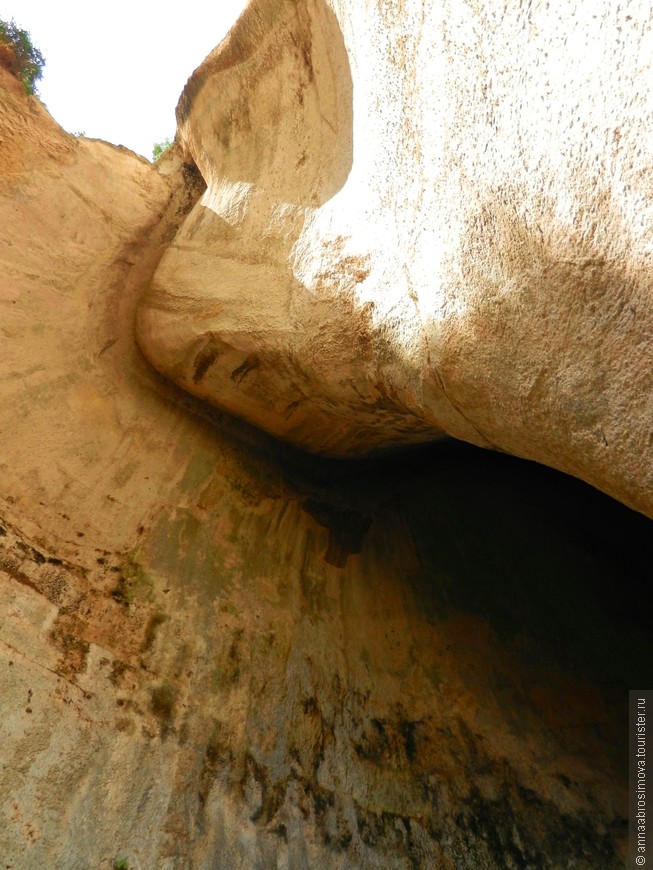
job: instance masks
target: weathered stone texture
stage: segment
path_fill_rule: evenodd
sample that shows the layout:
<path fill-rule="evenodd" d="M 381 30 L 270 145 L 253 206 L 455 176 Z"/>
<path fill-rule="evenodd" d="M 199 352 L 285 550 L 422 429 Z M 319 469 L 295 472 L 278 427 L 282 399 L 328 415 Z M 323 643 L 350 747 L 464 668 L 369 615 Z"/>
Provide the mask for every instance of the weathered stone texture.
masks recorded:
<path fill-rule="evenodd" d="M 207 181 L 207 190 L 163 258 L 140 310 L 138 334 L 142 348 L 155 366 L 186 389 L 308 450 L 333 455 L 358 455 L 447 434 L 534 460 L 573 474 L 650 516 L 653 512 L 653 311 L 650 288 L 653 211 L 647 152 L 653 106 L 651 10 L 640 4 L 578 2 L 554 9 L 545 3 L 516 4 L 415 1 L 398 4 L 315 0 L 295 3 L 253 2 L 232 33 L 191 77 L 178 109 L 180 141 Z"/>
<path fill-rule="evenodd" d="M 586 105 L 580 62 L 559 92 L 560 121 L 549 118 L 529 150 L 515 151 L 514 77 L 507 68 L 479 79 L 482 33 L 522 34 L 519 52 L 502 48 L 535 106 L 549 66 L 534 56 L 558 31 L 535 3 L 523 20 L 465 6 L 365 5 L 307 3 L 252 4 L 243 23 L 192 78 L 180 105 L 180 142 L 154 167 L 124 149 L 68 135 L 0 69 L 0 856 L 10 870 L 112 868 L 124 857 L 132 868 L 389 868 L 605 870 L 624 866 L 626 829 L 625 690 L 646 681 L 652 649 L 646 610 L 632 610 L 631 588 L 651 561 L 650 522 L 578 481 L 506 456 L 443 443 L 390 459 L 346 463 L 300 453 L 199 401 L 205 398 L 310 449 L 349 453 L 452 434 L 550 462 L 648 511 L 645 424 L 647 307 L 642 264 L 648 205 L 632 171 L 618 209 L 600 197 L 575 213 L 571 168 L 549 172 L 573 98 Z M 633 167 L 635 133 L 624 127 L 620 141 Z M 168 378 L 154 371 L 134 344 L 136 326 L 142 346 Z M 608 39 L 579 13 L 586 39 Z M 518 172 L 520 154 L 530 155 L 529 173 Z M 599 427 L 609 444 L 592 448 Z"/>

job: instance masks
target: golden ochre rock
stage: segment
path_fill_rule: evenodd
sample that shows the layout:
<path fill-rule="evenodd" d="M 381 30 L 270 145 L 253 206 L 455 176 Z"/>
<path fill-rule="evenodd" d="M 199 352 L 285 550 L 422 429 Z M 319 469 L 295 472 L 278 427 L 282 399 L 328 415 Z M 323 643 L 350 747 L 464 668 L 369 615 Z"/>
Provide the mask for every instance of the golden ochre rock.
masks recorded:
<path fill-rule="evenodd" d="M 626 15 L 619 4 L 576 3 L 554 12 L 544 4 L 520 5 L 408 2 L 391 11 L 384 3 L 323 2 L 278 3 L 253 2 L 225 42 L 194 72 L 178 105 L 179 141 L 206 181 L 207 189 L 163 257 L 139 311 L 138 338 L 153 365 L 187 390 L 307 450 L 330 455 L 358 455 L 448 435 L 541 462 L 581 478 L 648 515 L 653 514 L 653 308 L 650 285 L 653 209 L 646 151 L 653 105 L 649 11 L 640 6 Z"/>
<path fill-rule="evenodd" d="M 520 15 L 496 6 L 349 4 L 253 3 L 229 38 L 192 77 L 179 105 L 179 142 L 154 166 L 124 149 L 68 135 L 0 68 L 0 858 L 12 870 L 44 868 L 436 868 L 466 870 L 541 867 L 604 870 L 624 866 L 628 783 L 623 754 L 625 688 L 644 684 L 653 654 L 643 589 L 634 612 L 625 580 L 641 578 L 639 558 L 651 561 L 650 521 L 568 476 L 503 455 L 448 442 L 373 461 L 344 462 L 308 455 L 211 407 L 207 400 L 314 452 L 357 454 L 450 435 L 554 464 L 647 511 L 648 477 L 645 252 L 649 210 L 645 168 L 647 30 L 636 14 L 580 6 L 561 21 L 535 3 Z M 572 62 L 562 32 L 585 45 Z"/>

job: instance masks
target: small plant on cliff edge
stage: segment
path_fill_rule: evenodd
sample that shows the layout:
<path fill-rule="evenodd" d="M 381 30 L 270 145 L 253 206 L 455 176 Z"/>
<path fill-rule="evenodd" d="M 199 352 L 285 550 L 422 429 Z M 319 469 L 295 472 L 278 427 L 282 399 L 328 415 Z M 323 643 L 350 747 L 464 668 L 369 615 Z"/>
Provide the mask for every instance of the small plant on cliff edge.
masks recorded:
<path fill-rule="evenodd" d="M 152 157 L 153 161 L 157 160 L 161 155 L 171 147 L 173 143 L 170 138 L 166 138 L 160 142 L 154 144 L 153 148 Z"/>
<path fill-rule="evenodd" d="M 0 21 L 0 64 L 22 81 L 25 90 L 28 95 L 33 95 L 36 90 L 35 83 L 41 78 L 45 61 L 42 54 L 32 43 L 30 34 L 19 27 L 12 18 L 10 22 Z"/>

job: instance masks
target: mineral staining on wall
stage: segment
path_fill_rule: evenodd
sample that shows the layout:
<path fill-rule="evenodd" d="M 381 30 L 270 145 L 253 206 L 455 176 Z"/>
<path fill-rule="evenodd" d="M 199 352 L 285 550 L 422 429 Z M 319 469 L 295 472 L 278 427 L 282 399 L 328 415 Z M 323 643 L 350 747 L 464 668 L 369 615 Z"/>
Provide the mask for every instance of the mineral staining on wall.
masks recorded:
<path fill-rule="evenodd" d="M 404 32 L 405 40 L 367 40 L 378 73 L 364 67 L 367 25 L 351 9 L 312 2 L 285 6 L 291 19 L 276 27 L 273 5 L 253 4 L 242 27 L 191 81 L 182 105 L 181 141 L 154 167 L 122 149 L 68 136 L 0 70 L 0 229 L 1 293 L 0 415 L 0 846 L 9 867 L 239 867 L 611 868 L 624 865 L 626 768 L 620 751 L 625 688 L 643 681 L 651 656 L 649 627 L 628 606 L 628 588 L 650 548 L 649 521 L 573 479 L 500 455 L 441 444 L 372 462 L 340 462 L 301 453 L 209 406 L 206 397 L 260 423 L 286 420 L 280 434 L 307 447 L 342 445 L 354 451 L 438 437 L 446 430 L 511 450 L 549 460 L 603 486 L 601 466 L 586 474 L 574 450 L 592 456 L 578 430 L 557 424 L 573 411 L 584 433 L 606 431 L 603 416 L 589 413 L 582 385 L 604 400 L 601 366 L 569 367 L 578 346 L 589 346 L 601 313 L 640 330 L 609 296 L 621 276 L 634 294 L 641 278 L 632 263 L 592 261 L 588 238 L 577 240 L 584 258 L 566 262 L 551 240 L 526 231 L 511 202 L 476 202 L 457 239 L 466 286 L 494 305 L 489 311 L 453 294 L 442 304 L 442 323 L 466 324 L 462 342 L 440 345 L 426 329 L 424 285 L 404 275 L 393 308 L 372 292 L 387 263 L 361 244 L 323 235 L 362 172 L 355 150 L 362 135 L 377 140 L 379 169 L 396 103 L 375 101 L 389 65 L 404 69 L 411 63 L 411 19 L 371 6 L 369 29 Z M 567 377 L 551 399 L 552 371 L 533 381 L 529 401 L 504 393 L 508 371 L 524 373 L 509 355 L 533 332 L 558 331 L 554 301 L 572 286 L 596 318 L 568 336 Z M 244 141 L 264 149 L 265 106 L 290 104 L 308 126 L 293 145 L 308 152 L 291 177 L 278 177 L 285 138 L 270 151 L 271 165 L 249 160 Z M 230 76 L 224 94 L 236 100 L 240 76 L 261 88 L 236 105 L 259 124 L 235 126 L 218 162 L 202 145 L 212 124 L 212 76 Z M 606 489 L 642 507 L 647 481 L 631 462 L 627 438 Z M 447 377 L 430 386 L 421 337 L 443 356 Z M 639 390 L 646 376 L 636 341 L 621 376 Z M 178 362 L 161 378 L 133 342 L 139 302 L 139 337 L 150 356 Z M 365 213 L 386 215 L 389 193 L 373 188 Z M 446 38 L 460 47 L 473 33 L 453 17 Z M 390 202 L 410 204 L 401 162 Z M 298 90 L 280 94 L 278 69 L 298 76 Z M 395 243 L 405 250 L 411 225 L 406 214 Z M 357 110 L 357 100 L 380 107 L 378 118 Z M 523 319 L 520 306 L 530 300 L 538 320 Z M 265 185 L 246 171 L 269 168 Z M 225 353 L 224 317 L 235 341 Z M 330 146 L 327 165 L 318 160 L 321 142 Z M 410 250 L 430 247 L 418 233 Z M 324 125 L 309 126 L 324 108 Z M 633 412 L 634 440 L 642 417 Z"/>

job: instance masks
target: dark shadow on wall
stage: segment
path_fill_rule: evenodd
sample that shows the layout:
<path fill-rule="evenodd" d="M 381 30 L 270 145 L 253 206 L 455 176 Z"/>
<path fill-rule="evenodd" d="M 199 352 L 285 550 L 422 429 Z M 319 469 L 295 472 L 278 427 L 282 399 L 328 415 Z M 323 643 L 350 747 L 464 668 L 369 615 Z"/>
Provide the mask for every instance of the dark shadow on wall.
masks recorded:
<path fill-rule="evenodd" d="M 257 517 L 283 504 L 284 534 L 272 527 L 269 538 L 249 532 L 243 542 L 246 569 L 233 606 L 223 580 L 215 529 L 224 512 L 222 483 L 211 496 L 210 478 L 200 484 L 201 518 L 173 507 L 163 511 L 142 550 L 144 565 L 184 592 L 177 604 L 200 598 L 207 618 L 196 623 L 215 661 L 237 688 L 252 697 L 241 737 L 222 724 L 222 698 L 205 752 L 209 773 L 198 773 L 201 824 L 210 824 L 210 776 L 219 778 L 239 806 L 245 806 L 253 789 L 262 792 L 261 806 L 251 818 L 260 842 L 273 852 L 280 836 L 295 844 L 310 829 L 334 860 L 357 862 L 361 853 L 401 865 L 460 868 L 573 867 L 596 870 L 618 867 L 626 833 L 627 690 L 647 681 L 653 656 L 650 578 L 653 545 L 652 522 L 581 482 L 543 466 L 455 442 L 439 443 L 368 461 L 330 461 L 301 453 L 198 401 L 151 372 L 151 389 L 205 420 L 207 444 L 215 440 Z M 280 598 L 252 632 L 235 614 L 256 609 L 271 587 Z M 213 603 L 234 608 L 233 629 L 215 621 Z M 300 567 L 287 557 L 307 534 L 309 543 Z"/>
<path fill-rule="evenodd" d="M 590 198 L 577 197 L 574 227 L 565 226 L 557 215 L 555 197 L 543 194 L 534 205 L 527 188 L 515 183 L 481 191 L 468 190 L 464 198 L 472 208 L 451 265 L 458 275 L 463 314 L 450 319 L 448 337 L 438 358 L 448 394 L 488 440 L 507 453 L 527 457 L 577 477 L 643 511 L 650 511 L 653 440 L 650 431 L 650 399 L 653 381 L 648 351 L 653 337 L 653 319 L 650 306 L 651 264 L 634 228 L 628 224 L 619 194 L 578 167 L 575 176 L 580 189 L 593 191 Z M 552 188 L 553 180 L 542 179 L 542 189 Z M 465 305 L 467 287 L 475 304 Z"/>
<path fill-rule="evenodd" d="M 398 501 L 411 529 L 420 563 L 411 581 L 425 609 L 438 619 L 455 611 L 475 614 L 487 620 L 504 644 L 521 644 L 524 655 L 554 664 L 585 678 L 619 682 L 623 688 L 645 683 L 653 659 L 651 565 L 653 561 L 653 522 L 578 480 L 538 464 L 449 441 L 396 459 Z"/>
<path fill-rule="evenodd" d="M 323 492 L 317 509 L 314 495 L 305 502 L 305 509 L 331 532 L 324 559 L 342 567 L 353 554 L 374 550 L 374 558 L 387 565 L 389 582 L 399 588 L 431 628 L 436 647 L 415 649 L 438 693 L 447 698 L 452 671 L 468 674 L 470 692 L 479 708 L 462 714 L 466 721 L 483 720 L 488 704 L 499 702 L 518 739 L 526 745 L 530 728 L 549 736 L 555 756 L 575 760 L 559 767 L 559 783 L 573 796 L 583 789 L 569 772 L 578 763 L 605 775 L 619 814 L 602 837 L 579 817 L 559 815 L 559 805 L 513 781 L 510 766 L 502 767 L 479 733 L 469 732 L 467 749 L 445 748 L 448 737 L 441 732 L 438 753 L 451 752 L 470 791 L 469 815 L 458 816 L 456 835 L 468 843 L 484 840 L 488 852 L 477 859 L 485 866 L 567 866 L 577 858 L 579 866 L 620 867 L 618 853 L 625 830 L 626 807 L 620 802 L 627 786 L 627 690 L 647 684 L 653 655 L 653 591 L 650 584 L 653 559 L 653 523 L 582 482 L 544 466 L 455 442 L 444 442 L 379 460 L 323 467 L 315 490 Z M 366 733 L 362 751 L 367 752 L 392 733 L 412 735 L 417 759 L 429 756 L 426 721 L 396 716 Z M 477 786 L 485 775 L 493 779 L 496 798 L 481 798 Z M 535 783 L 542 759 L 532 758 Z M 522 839 L 518 849 L 511 838 L 515 829 Z M 525 830 L 524 820 L 531 817 L 533 830 Z M 379 636 L 388 631 L 381 621 Z M 442 811 L 434 805 L 434 819 Z"/>
<path fill-rule="evenodd" d="M 337 18 L 324 0 L 302 0 L 296 3 L 280 3 L 276 0 L 259 0 L 250 4 L 224 41 L 207 58 L 189 80 L 177 106 L 177 119 L 181 131 L 192 114 L 193 138 L 202 153 L 192 154 L 207 181 L 216 166 L 222 179 L 254 184 L 284 203 L 316 207 L 325 203 L 344 185 L 352 165 L 353 87 L 348 55 Z"/>
<path fill-rule="evenodd" d="M 653 590 L 650 583 L 653 560 L 653 522 L 577 479 L 538 464 L 453 441 L 444 441 L 378 459 L 356 462 L 319 460 L 294 454 L 287 467 L 303 464 L 306 471 L 296 481 L 301 490 L 311 481 L 305 509 L 331 532 L 329 549 L 343 565 L 349 555 L 363 551 L 367 530 L 376 522 L 396 531 L 408 524 L 417 560 L 406 565 L 406 578 L 427 618 L 436 622 L 464 612 L 486 619 L 502 642 L 524 644 L 524 655 L 557 665 L 584 678 L 612 681 L 624 688 L 646 683 L 653 657 Z"/>

